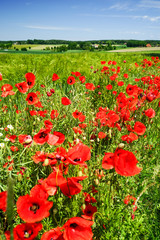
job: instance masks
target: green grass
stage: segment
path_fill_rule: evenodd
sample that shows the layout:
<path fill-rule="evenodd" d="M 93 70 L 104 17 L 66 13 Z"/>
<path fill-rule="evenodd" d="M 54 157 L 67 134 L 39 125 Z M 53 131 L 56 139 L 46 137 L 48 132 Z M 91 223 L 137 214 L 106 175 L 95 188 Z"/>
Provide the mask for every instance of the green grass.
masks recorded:
<path fill-rule="evenodd" d="M 27 149 L 16 139 L 15 143 L 3 141 L 7 134 L 16 135 L 25 134 L 33 136 L 44 126 L 44 120 L 49 119 L 53 124 L 52 131 L 58 131 L 64 134 L 66 139 L 61 146 L 68 151 L 69 145 L 78 139 L 91 148 L 91 159 L 86 162 L 88 169 L 82 169 L 78 166 L 70 164 L 68 174 L 63 177 L 74 177 L 86 174 L 88 178 L 80 182 L 83 187 L 81 192 L 69 198 L 63 194 L 59 188 L 56 195 L 49 197 L 49 201 L 53 201 L 53 206 L 50 212 L 50 216 L 42 220 L 43 228 L 36 239 L 41 239 L 42 234 L 58 226 L 62 226 L 69 218 L 82 215 L 82 205 L 84 205 L 84 192 L 88 192 L 97 199 L 97 203 L 91 204 L 97 207 L 97 211 L 94 215 L 92 230 L 94 234 L 93 239 L 100 240 L 159 240 L 160 232 L 159 226 L 160 204 L 159 150 L 160 128 L 159 119 L 160 115 L 158 98 L 151 102 L 145 100 L 143 105 L 130 113 L 131 122 L 123 123 L 120 119 L 121 132 L 117 128 L 101 127 L 96 121 L 96 115 L 101 107 L 116 111 L 116 98 L 121 91 L 128 97 L 126 90 L 128 84 L 136 85 L 144 90 L 148 90 L 148 84 L 144 85 L 142 81 L 135 82 L 135 78 L 160 76 L 159 62 L 149 67 L 141 67 L 143 59 L 151 60 L 151 56 L 160 56 L 159 52 L 112 53 L 108 52 L 71 52 L 56 54 L 40 54 L 36 50 L 33 55 L 29 51 L 19 54 L 13 54 L 9 51 L 5 54 L 0 54 L 0 69 L 3 79 L 0 83 L 0 87 L 7 83 L 12 85 L 16 94 L 5 98 L 0 97 L 0 128 L 4 128 L 11 123 L 14 129 L 9 131 L 1 130 L 0 143 L 5 143 L 5 148 L 0 148 L 0 191 L 7 191 L 8 179 L 13 179 L 10 189 L 14 191 L 14 206 L 8 213 L 11 217 L 7 222 L 6 214 L 0 210 L 0 236 L 4 236 L 4 231 L 14 228 L 23 221 L 18 214 L 16 204 L 19 197 L 28 194 L 41 178 L 45 179 L 52 171 L 51 166 L 43 166 L 42 163 L 35 164 L 31 158 L 38 151 L 49 153 L 55 152 L 58 146 L 50 146 L 49 144 L 39 145 L 34 144 Z M 133 153 L 138 161 L 138 166 L 142 168 L 140 174 L 128 177 L 122 176 L 113 169 L 107 170 L 102 168 L 102 161 L 105 153 L 114 152 L 121 142 L 125 143 L 123 148 Z M 43 109 L 27 104 L 26 99 L 28 92 L 24 94 L 20 93 L 14 84 L 25 81 L 25 75 L 28 71 L 36 75 L 36 84 L 29 92 L 40 92 L 40 99 Z M 121 136 L 129 134 L 125 124 L 129 124 L 133 127 L 137 120 L 146 125 L 146 132 L 135 141 L 128 143 L 121 140 Z M 100 73 L 102 68 L 101 61 L 106 61 L 106 66 L 115 70 L 120 65 L 120 72 L 117 80 L 125 83 L 120 88 L 115 81 L 110 80 L 109 75 Z M 88 128 L 82 130 L 82 134 L 75 134 L 72 127 L 79 127 L 80 120 L 73 118 L 72 113 L 77 109 L 86 116 L 85 122 Z M 71 73 L 79 71 L 87 79 L 83 85 L 78 81 L 73 85 L 68 85 L 67 80 Z M 133 213 L 133 203 L 126 205 L 123 201 L 128 194 L 138 198 L 134 221 L 131 217 Z M 47 109 L 46 117 L 38 116 L 30 116 L 29 111 L 33 109 L 37 111 Z M 143 112 L 152 107 L 156 113 L 155 118 L 149 119 Z M 65 106 L 61 104 L 61 97 L 67 97 L 72 101 L 71 105 Z M 93 91 L 85 89 L 85 83 L 92 83 L 96 86 L 101 85 Z M 51 120 L 50 114 L 53 109 L 59 112 L 58 119 Z M 99 139 L 97 134 L 101 131 L 107 134 L 106 139 Z M 53 72 L 61 78 L 53 83 L 52 79 Z M 9 163 L 14 158 L 13 170 L 8 170 Z M 9 147 L 14 146 L 18 147 L 19 151 L 13 153 Z M 91 193 L 91 184 L 99 191 L 95 194 Z M 48 97 L 47 92 L 54 88 L 55 93 Z M 21 169 L 25 166 L 24 175 L 17 174 Z M 116 61 L 117 65 L 108 65 L 108 61 Z M 108 84 L 112 84 L 112 90 L 105 89 Z M 113 96 L 112 91 L 117 91 L 117 95 Z M 128 73 L 128 78 L 124 78 L 124 73 Z M 103 171 L 103 175 L 98 177 L 98 173 Z M 113 76 L 114 70 L 109 72 Z M 16 113 L 17 107 L 20 113 Z M 43 83 L 45 88 L 40 87 Z M 140 66 L 136 68 L 135 63 Z M 7 168 L 3 166 L 8 163 Z"/>

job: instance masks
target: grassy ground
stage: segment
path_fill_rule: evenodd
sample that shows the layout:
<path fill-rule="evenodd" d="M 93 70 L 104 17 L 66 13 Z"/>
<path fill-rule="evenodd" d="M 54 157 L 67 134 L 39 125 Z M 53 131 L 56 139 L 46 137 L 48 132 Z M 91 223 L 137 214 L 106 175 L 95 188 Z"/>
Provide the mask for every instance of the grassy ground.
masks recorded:
<path fill-rule="evenodd" d="M 17 212 L 16 203 L 20 197 L 30 193 L 31 189 L 37 184 L 39 179 L 46 179 L 52 171 L 51 165 L 44 166 L 41 161 L 38 165 L 31 159 L 38 150 L 47 153 L 55 153 L 57 146 L 47 144 L 41 145 L 34 144 L 25 149 L 18 139 L 19 135 L 26 134 L 32 137 L 44 126 L 44 120 L 50 120 L 53 125 L 52 132 L 57 131 L 65 134 L 65 141 L 61 146 L 67 151 L 74 142 L 81 141 L 91 149 L 91 159 L 86 162 L 88 168 L 84 169 L 76 165 L 69 165 L 69 170 L 65 178 L 85 175 L 89 177 L 80 182 L 83 188 L 80 193 L 67 198 L 58 187 L 57 195 L 49 196 L 48 200 L 54 203 L 49 216 L 41 221 L 43 228 L 36 239 L 41 239 L 42 234 L 58 226 L 62 226 L 70 218 L 83 215 L 82 208 L 84 204 L 84 192 L 88 193 L 98 201 L 92 204 L 97 207 L 97 211 L 94 215 L 92 230 L 94 234 L 93 239 L 100 240 L 160 240 L 160 231 L 159 227 L 160 203 L 159 151 L 160 127 L 159 119 L 160 115 L 158 98 L 150 102 L 146 100 L 140 107 L 133 111 L 129 110 L 130 116 L 127 122 L 119 120 L 121 131 L 114 127 L 102 126 L 96 119 L 100 108 L 108 108 L 121 116 L 120 112 L 116 111 L 117 97 L 120 92 L 125 94 L 126 98 L 137 98 L 126 94 L 127 84 L 136 85 L 143 90 L 143 94 L 138 96 L 139 101 L 153 86 L 154 78 L 159 79 L 160 73 L 160 62 L 155 63 L 151 58 L 153 52 L 142 53 L 138 52 L 132 53 L 126 52 L 122 53 L 106 52 L 83 52 L 77 53 L 71 52 L 63 54 L 0 54 L 0 69 L 3 79 L 0 83 L 0 88 L 5 84 L 11 84 L 16 95 L 10 95 L 5 98 L 0 97 L 0 126 L 1 130 L 0 143 L 4 143 L 5 147 L 0 149 L 0 192 L 7 190 L 7 182 L 9 177 L 13 177 L 14 200 L 10 222 L 6 221 L 6 213 L 0 210 L 0 236 L 4 237 L 4 232 L 24 222 Z M 138 161 L 138 167 L 143 168 L 139 174 L 132 176 L 122 176 L 113 169 L 109 170 L 102 168 L 102 161 L 105 153 L 114 153 L 120 142 L 124 144 L 124 150 L 132 152 Z M 32 105 L 28 105 L 26 100 L 28 92 L 24 94 L 19 92 L 15 85 L 26 80 L 24 75 L 31 71 L 36 77 L 36 84 L 28 91 L 37 93 L 42 104 L 43 109 Z M 131 124 L 132 129 L 136 121 L 142 122 L 146 127 L 145 134 L 139 135 L 137 140 L 130 143 L 122 141 L 121 137 L 130 133 L 125 125 Z M 73 127 L 79 127 L 80 119 L 74 119 L 72 114 L 76 109 L 84 114 L 87 128 L 81 129 L 83 133 L 74 133 Z M 71 72 L 80 72 L 86 79 L 83 84 L 76 77 L 76 83 L 72 85 L 67 84 L 68 77 L 72 75 Z M 133 213 L 133 202 L 124 205 L 124 198 L 129 195 L 134 196 L 137 200 L 137 210 Z M 156 114 L 151 120 L 143 112 L 152 107 Z M 46 116 L 39 115 L 31 116 L 29 110 L 46 111 Z M 68 97 L 72 103 L 67 106 L 61 104 L 61 97 Z M 17 137 L 14 143 L 10 141 L 4 141 L 6 135 L 16 135 Z M 101 73 L 103 66 L 100 61 L 106 61 L 105 66 L 109 67 L 109 73 Z M 94 91 L 86 89 L 85 83 L 92 83 L 96 87 Z M 57 110 L 59 117 L 51 120 L 51 110 Z M 117 72 L 117 67 L 121 67 L 117 78 L 113 81 L 109 78 Z M 60 79 L 56 81 L 52 81 L 53 72 L 59 75 Z M 107 135 L 103 140 L 98 137 L 98 132 L 103 132 Z M 53 88 L 55 92 L 50 97 L 46 94 Z M 98 193 L 92 193 L 91 184 L 97 189 Z M 9 125 L 13 125 L 13 130 L 4 130 Z M 16 146 L 19 151 L 12 151 L 10 146 Z M 116 84 L 121 81 L 125 84 L 120 87 Z M 113 85 L 111 91 L 105 88 L 109 85 Z M 153 65 L 144 63 L 144 58 Z M 24 169 L 23 175 L 18 173 Z M 126 79 L 123 74 L 129 74 Z M 141 79 L 146 79 L 146 85 Z M 140 79 L 137 83 L 134 79 Z M 155 58 L 159 53 L 155 53 Z M 108 64 L 109 60 L 113 64 Z"/>

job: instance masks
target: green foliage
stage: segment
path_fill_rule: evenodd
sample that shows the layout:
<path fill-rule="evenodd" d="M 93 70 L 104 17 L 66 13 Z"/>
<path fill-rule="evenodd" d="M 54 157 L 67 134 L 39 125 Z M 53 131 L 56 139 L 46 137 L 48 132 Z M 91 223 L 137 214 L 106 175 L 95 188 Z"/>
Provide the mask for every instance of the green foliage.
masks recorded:
<path fill-rule="evenodd" d="M 45 179 L 52 171 L 51 166 L 44 166 L 41 161 L 38 165 L 33 160 L 33 156 L 38 151 L 43 151 L 47 153 L 52 153 L 56 151 L 57 146 L 50 146 L 49 144 L 39 145 L 34 144 L 27 149 L 16 139 L 14 144 L 10 141 L 4 141 L 6 134 L 17 135 L 25 134 L 33 136 L 44 126 L 44 120 L 49 119 L 53 122 L 53 131 L 59 131 L 65 135 L 66 139 L 62 145 L 67 151 L 74 142 L 81 141 L 91 148 L 91 158 L 87 163 L 88 169 L 83 169 L 77 165 L 70 165 L 66 177 L 79 176 L 86 173 L 87 178 L 81 182 L 83 189 L 80 193 L 69 198 L 63 195 L 59 188 L 55 196 L 49 196 L 48 200 L 53 202 L 53 207 L 50 211 L 50 216 L 42 220 L 43 228 L 36 239 L 40 239 L 43 233 L 64 224 L 69 218 L 82 215 L 82 207 L 85 198 L 83 194 L 85 192 L 96 198 L 97 202 L 92 204 L 99 210 L 94 214 L 94 224 L 92 228 L 94 235 L 93 239 L 102 240 L 113 239 L 158 240 L 160 235 L 159 224 L 160 204 L 159 145 L 160 131 L 158 98 L 137 109 L 130 117 L 132 128 L 135 121 L 143 122 L 146 127 L 145 137 L 140 135 L 138 140 L 128 143 L 124 142 L 124 149 L 134 153 L 142 170 L 138 175 L 127 177 L 117 174 L 114 169 L 106 170 L 102 169 L 102 162 L 105 152 L 114 152 L 122 141 L 121 136 L 129 133 L 123 125 L 121 132 L 117 129 L 106 126 L 102 128 L 99 123 L 94 125 L 95 117 L 99 107 L 115 110 L 116 104 L 116 98 L 120 92 L 126 93 L 126 88 L 129 83 L 133 85 L 137 84 L 141 88 L 147 90 L 148 86 L 140 82 L 135 82 L 136 77 L 140 79 L 145 76 L 159 76 L 159 64 L 145 67 L 141 66 L 143 59 L 151 60 L 150 56 L 137 53 L 133 54 L 127 53 L 115 53 L 87 52 L 77 53 L 29 55 L 0 54 L 0 71 L 3 77 L 0 88 L 5 83 L 11 84 L 16 94 L 5 98 L 0 97 L 0 134 L 0 143 L 5 143 L 5 148 L 0 148 L 0 192 L 9 189 L 8 206 L 7 212 L 9 221 L 6 220 L 6 214 L 0 210 L 0 235 L 2 239 L 6 230 L 16 226 L 22 222 L 16 210 L 16 203 L 19 197 L 30 193 L 31 189 L 37 184 L 40 179 Z M 28 71 L 36 75 L 36 84 L 29 92 L 40 92 L 40 98 L 43 108 L 39 108 L 32 105 L 27 105 L 26 98 L 28 93 L 21 94 L 15 86 L 16 83 L 25 81 L 25 75 Z M 102 66 L 100 61 L 106 61 L 106 65 L 112 68 L 121 67 L 118 81 L 124 81 L 124 86 L 118 86 L 116 81 L 111 81 L 108 75 L 101 72 Z M 86 116 L 85 122 L 88 127 L 80 134 L 76 134 L 72 129 L 80 123 L 78 119 L 73 118 L 72 113 L 77 109 Z M 79 72 L 87 79 L 83 85 L 78 79 L 74 85 L 67 85 L 67 78 L 71 76 L 71 72 Z M 124 199 L 128 194 L 137 198 L 137 210 L 133 213 L 133 204 L 124 204 Z M 154 119 L 148 119 L 143 112 L 152 106 L 156 113 Z M 31 116 L 28 111 L 35 110 L 47 110 L 46 116 Z M 72 101 L 72 105 L 62 106 L 61 99 L 65 95 Z M 55 108 L 59 114 L 58 118 L 51 120 L 49 114 Z M 93 91 L 85 89 L 85 83 L 93 83 L 97 88 Z M 98 133 L 103 130 L 108 136 L 104 139 L 98 139 Z M 53 72 L 61 78 L 53 83 L 52 79 Z M 56 92 L 49 97 L 46 93 L 54 88 Z M 3 128 L 10 124 L 14 127 L 6 132 Z M 108 61 L 117 61 L 116 66 L 107 65 Z M 13 144 L 18 148 L 17 152 L 10 151 Z M 92 192 L 91 185 L 98 189 L 97 194 Z M 27 44 L 38 43 L 38 41 L 28 40 Z M 105 89 L 108 84 L 112 84 L 112 90 Z M 124 73 L 128 73 L 128 78 L 124 78 Z M 107 41 L 108 47 L 113 43 Z M 116 97 L 112 92 L 117 91 Z M 13 201 L 13 188 L 14 190 L 14 204 Z M 89 46 L 90 43 L 80 47 Z M 23 174 L 18 173 L 24 169 Z M 103 40 L 100 44 L 106 44 Z M 134 63 L 139 64 L 137 68 Z M 41 87 L 42 83 L 45 87 Z"/>

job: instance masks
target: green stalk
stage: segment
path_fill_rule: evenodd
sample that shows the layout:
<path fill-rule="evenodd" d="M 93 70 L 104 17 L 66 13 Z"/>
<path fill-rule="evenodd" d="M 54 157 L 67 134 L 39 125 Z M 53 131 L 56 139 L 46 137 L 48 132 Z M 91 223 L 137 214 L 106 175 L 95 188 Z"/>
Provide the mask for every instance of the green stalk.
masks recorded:
<path fill-rule="evenodd" d="M 10 227 L 10 239 L 13 240 L 14 240 L 13 235 L 13 204 L 14 194 L 13 185 L 14 187 L 13 179 L 10 175 L 8 178 L 8 183 L 7 198 L 7 220 L 8 224 Z"/>

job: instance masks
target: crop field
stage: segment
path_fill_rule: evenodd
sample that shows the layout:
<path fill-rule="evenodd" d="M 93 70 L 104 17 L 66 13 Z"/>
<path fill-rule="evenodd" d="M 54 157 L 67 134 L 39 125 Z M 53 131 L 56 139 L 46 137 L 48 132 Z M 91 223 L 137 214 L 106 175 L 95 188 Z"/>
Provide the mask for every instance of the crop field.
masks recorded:
<path fill-rule="evenodd" d="M 159 161 L 160 147 L 159 143 L 160 135 L 160 54 L 152 52 L 145 53 L 137 52 L 133 53 L 95 52 L 84 51 L 80 53 L 50 54 L 0 54 L 0 171 L 0 240 L 26 239 L 45 240 L 76 240 L 85 238 L 96 240 L 160 240 L 160 166 Z"/>

